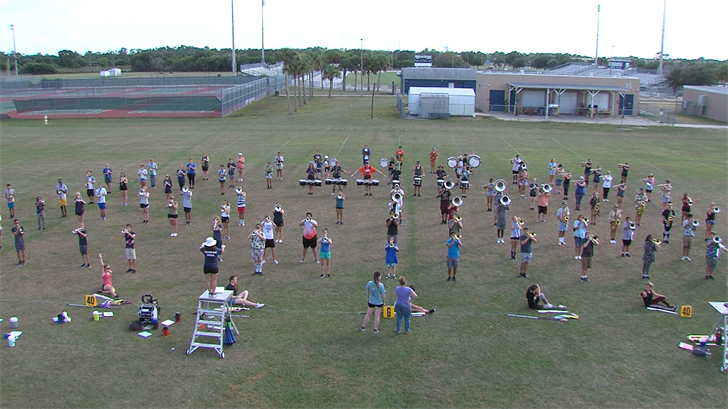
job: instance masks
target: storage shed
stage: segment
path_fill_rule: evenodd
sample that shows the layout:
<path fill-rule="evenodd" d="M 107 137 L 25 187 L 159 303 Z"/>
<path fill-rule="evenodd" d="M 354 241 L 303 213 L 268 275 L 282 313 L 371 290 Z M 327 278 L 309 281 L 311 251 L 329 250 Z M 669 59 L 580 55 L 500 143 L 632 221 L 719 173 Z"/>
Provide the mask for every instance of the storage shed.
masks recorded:
<path fill-rule="evenodd" d="M 416 67 L 402 67 L 400 75 L 400 88 L 404 94 L 408 94 L 410 87 L 431 87 L 454 88 L 469 88 L 475 90 L 477 81 L 477 71 L 472 69 L 456 68 L 438 68 Z"/>
<path fill-rule="evenodd" d="M 451 88 L 427 87 L 411 87 L 409 91 L 408 106 L 410 115 L 420 115 L 421 106 L 432 106 L 427 102 L 433 102 L 439 99 L 437 95 L 446 95 L 448 98 L 447 109 L 448 116 L 473 116 L 475 111 L 475 93 L 473 89 Z M 441 113 L 432 111 L 428 109 L 426 113 L 428 117 L 442 117 Z M 436 106 L 443 106 L 439 102 Z"/>

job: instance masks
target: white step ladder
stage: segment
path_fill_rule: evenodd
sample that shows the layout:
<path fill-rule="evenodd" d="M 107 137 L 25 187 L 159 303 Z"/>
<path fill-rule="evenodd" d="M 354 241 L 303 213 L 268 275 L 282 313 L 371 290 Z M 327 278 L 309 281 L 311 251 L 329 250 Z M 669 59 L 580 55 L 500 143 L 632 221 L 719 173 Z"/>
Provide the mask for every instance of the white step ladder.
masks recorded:
<path fill-rule="evenodd" d="M 222 360 L 224 358 L 223 346 L 224 342 L 224 333 L 226 320 L 229 320 L 232 328 L 236 334 L 239 334 L 238 330 L 234 323 L 230 314 L 230 309 L 229 302 L 232 298 L 233 290 L 224 290 L 223 287 L 218 287 L 215 296 L 209 296 L 207 291 L 203 292 L 198 299 L 198 305 L 195 326 L 190 345 L 185 355 L 189 355 L 199 348 L 205 348 L 214 349 Z M 209 338 L 209 342 L 200 342 Z"/>

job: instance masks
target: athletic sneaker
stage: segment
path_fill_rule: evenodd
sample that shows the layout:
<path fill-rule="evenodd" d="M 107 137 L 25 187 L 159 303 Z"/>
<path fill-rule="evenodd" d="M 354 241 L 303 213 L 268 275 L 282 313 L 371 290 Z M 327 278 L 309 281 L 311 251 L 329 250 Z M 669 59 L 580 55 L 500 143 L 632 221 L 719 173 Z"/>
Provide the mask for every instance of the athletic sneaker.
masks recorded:
<path fill-rule="evenodd" d="M 365 327 L 361 326 L 363 327 L 360 327 L 361 332 L 365 332 Z"/>
<path fill-rule="evenodd" d="M 322 273 L 321 275 L 320 273 L 320 277 L 322 280 L 325 276 L 326 275 Z"/>
<path fill-rule="evenodd" d="M 277 260 L 274 260 L 273 263 L 277 265 L 278 264 Z"/>
<path fill-rule="evenodd" d="M 435 309 L 432 309 L 427 312 L 430 313 L 430 314 L 435 312 Z"/>
<path fill-rule="evenodd" d="M 320 264 L 320 261 L 318 260 L 316 260 L 316 264 Z"/>
<path fill-rule="evenodd" d="M 377 334 L 381 332 L 379 329 L 376 329 L 372 332 L 375 334 Z M 363 331 L 363 326 L 362 329 Z"/>
<path fill-rule="evenodd" d="M 647 275 L 643 274 L 642 277 L 642 279 L 650 279 L 649 275 Z"/>
<path fill-rule="evenodd" d="M 588 277 L 589 276 L 584 276 L 582 277 L 581 278 L 581 282 L 588 282 L 590 281 Z"/>
<path fill-rule="evenodd" d="M 451 277 L 448 277 L 446 281 L 448 282 L 451 281 Z"/>
<path fill-rule="evenodd" d="M 302 259 L 298 262 L 300 263 L 304 263 L 305 261 L 305 259 Z"/>
<path fill-rule="evenodd" d="M 687 255 L 685 258 L 686 261 L 691 261 L 691 260 Z"/>
<path fill-rule="evenodd" d="M 263 308 L 266 305 L 262 303 L 257 303 L 256 306 L 257 309 Z"/>

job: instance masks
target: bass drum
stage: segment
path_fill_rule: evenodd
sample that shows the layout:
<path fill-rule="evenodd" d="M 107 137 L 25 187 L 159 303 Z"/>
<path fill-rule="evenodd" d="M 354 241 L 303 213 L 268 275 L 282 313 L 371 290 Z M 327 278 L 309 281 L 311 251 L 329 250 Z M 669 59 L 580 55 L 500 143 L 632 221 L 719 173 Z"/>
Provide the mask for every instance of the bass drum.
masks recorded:
<path fill-rule="evenodd" d="M 381 158 L 380 161 L 380 166 L 383 168 L 387 168 L 388 164 L 388 162 L 387 158 Z"/>
<path fill-rule="evenodd" d="M 481 159 L 480 156 L 476 155 L 471 155 L 468 162 L 469 162 L 470 167 L 475 168 L 479 167 L 481 163 Z"/>
<path fill-rule="evenodd" d="M 457 165 L 458 161 L 457 158 L 453 157 L 449 157 L 447 160 L 447 166 L 452 169 L 454 169 Z"/>

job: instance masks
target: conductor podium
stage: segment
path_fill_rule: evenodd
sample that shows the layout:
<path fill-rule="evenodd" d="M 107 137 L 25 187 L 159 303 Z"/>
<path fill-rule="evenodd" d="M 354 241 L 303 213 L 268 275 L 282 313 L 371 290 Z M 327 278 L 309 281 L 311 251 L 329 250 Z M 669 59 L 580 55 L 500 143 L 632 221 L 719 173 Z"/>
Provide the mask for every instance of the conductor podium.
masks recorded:
<path fill-rule="evenodd" d="M 194 330 L 189 348 L 185 353 L 189 355 L 199 348 L 207 348 L 215 350 L 220 358 L 224 358 L 223 346 L 224 342 L 224 333 L 227 321 L 230 323 L 230 328 L 235 334 L 239 334 L 238 330 L 234 323 L 230 314 L 230 308 L 229 304 L 233 295 L 233 291 L 229 290 L 223 290 L 223 287 L 218 287 L 216 294 L 211 297 L 206 290 L 198 298 L 198 305 Z"/>

